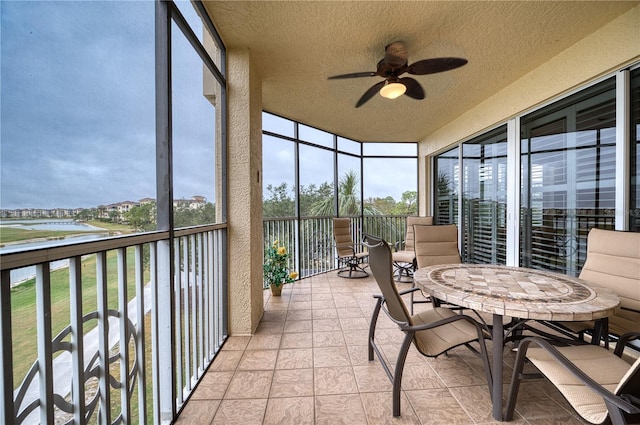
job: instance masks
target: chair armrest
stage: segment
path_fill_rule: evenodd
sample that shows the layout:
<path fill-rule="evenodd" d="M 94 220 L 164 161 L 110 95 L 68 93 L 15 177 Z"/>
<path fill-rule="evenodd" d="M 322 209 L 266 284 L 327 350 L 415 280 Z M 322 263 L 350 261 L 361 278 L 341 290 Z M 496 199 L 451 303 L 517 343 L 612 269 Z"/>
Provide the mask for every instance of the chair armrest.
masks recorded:
<path fill-rule="evenodd" d="M 579 368 L 565 356 L 555 347 L 546 340 L 539 337 L 527 337 L 521 341 L 518 347 L 517 359 L 515 364 L 520 364 L 521 357 L 525 356 L 530 344 L 535 344 L 547 352 L 564 367 L 567 371 L 601 397 L 607 402 L 630 414 L 636 414 L 640 413 L 640 407 L 611 392 L 590 377 L 583 371 Z"/>
<path fill-rule="evenodd" d="M 624 348 L 628 342 L 635 339 L 640 338 L 640 332 L 628 332 L 630 333 L 626 333 L 621 336 L 616 344 L 615 351 L 614 349 L 614 354 L 618 356 L 619 358 L 623 354 Z"/>
<path fill-rule="evenodd" d="M 417 287 L 413 287 L 415 288 L 411 288 L 403 290 L 399 292 L 399 295 L 405 295 L 412 292 L 418 291 L 421 289 Z"/>

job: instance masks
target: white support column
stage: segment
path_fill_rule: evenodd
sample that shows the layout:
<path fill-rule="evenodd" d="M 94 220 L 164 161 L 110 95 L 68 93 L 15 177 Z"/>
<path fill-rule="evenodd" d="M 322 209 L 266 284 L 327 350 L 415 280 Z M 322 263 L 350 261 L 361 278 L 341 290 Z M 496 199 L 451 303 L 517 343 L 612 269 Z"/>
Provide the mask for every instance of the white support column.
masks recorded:
<path fill-rule="evenodd" d="M 516 117 L 508 121 L 507 126 L 507 232 L 507 249 L 506 264 L 510 266 L 519 266 L 520 236 L 520 193 L 521 171 L 521 156 L 520 118 Z"/>
<path fill-rule="evenodd" d="M 616 141 L 615 212 L 615 230 L 629 230 L 630 188 L 630 154 L 631 150 L 630 131 L 630 74 L 629 70 L 622 70 L 616 74 Z"/>

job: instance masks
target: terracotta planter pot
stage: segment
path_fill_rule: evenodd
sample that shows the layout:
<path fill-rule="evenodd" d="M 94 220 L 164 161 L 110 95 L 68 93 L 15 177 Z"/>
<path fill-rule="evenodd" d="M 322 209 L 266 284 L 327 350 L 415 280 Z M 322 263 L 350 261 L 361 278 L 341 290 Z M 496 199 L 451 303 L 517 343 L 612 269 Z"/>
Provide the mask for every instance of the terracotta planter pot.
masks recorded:
<path fill-rule="evenodd" d="M 281 296 L 283 285 L 278 285 L 270 284 L 270 286 L 271 292 L 273 296 Z"/>

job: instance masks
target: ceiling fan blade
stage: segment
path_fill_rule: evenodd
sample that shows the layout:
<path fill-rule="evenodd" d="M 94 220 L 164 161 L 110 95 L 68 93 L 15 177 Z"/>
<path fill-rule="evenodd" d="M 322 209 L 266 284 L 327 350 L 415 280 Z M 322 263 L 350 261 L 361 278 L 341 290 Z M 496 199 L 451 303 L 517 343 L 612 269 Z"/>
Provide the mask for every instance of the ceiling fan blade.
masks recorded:
<path fill-rule="evenodd" d="M 376 76 L 376 72 L 356 72 L 358 73 L 353 73 L 338 75 L 328 77 L 329 80 L 334 79 L 343 79 L 356 78 L 365 77 Z"/>
<path fill-rule="evenodd" d="M 407 90 L 406 89 L 405 95 L 415 99 L 424 99 L 425 95 L 424 91 L 421 85 L 414 79 L 409 77 L 405 77 L 400 79 L 399 81 L 406 86 Z"/>
<path fill-rule="evenodd" d="M 370 99 L 376 94 L 377 94 L 384 85 L 386 81 L 382 81 L 374 85 L 366 91 L 358 101 L 356 105 L 356 108 L 360 107 Z"/>
<path fill-rule="evenodd" d="M 399 67 L 405 65 L 407 62 L 407 52 L 404 43 L 397 41 L 390 44 L 385 47 L 385 52 L 384 61 L 392 67 Z"/>
<path fill-rule="evenodd" d="M 423 75 L 436 73 L 451 70 L 465 65 L 468 61 L 462 58 L 446 57 L 441 58 L 436 58 L 421 60 L 409 65 L 407 72 L 416 75 Z"/>

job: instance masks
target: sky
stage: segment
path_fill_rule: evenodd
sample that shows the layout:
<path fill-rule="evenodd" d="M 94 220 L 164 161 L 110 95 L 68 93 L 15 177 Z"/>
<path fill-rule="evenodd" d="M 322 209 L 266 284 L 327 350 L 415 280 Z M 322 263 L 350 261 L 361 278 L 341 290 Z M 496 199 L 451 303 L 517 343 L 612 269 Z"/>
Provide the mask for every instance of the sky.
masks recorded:
<path fill-rule="evenodd" d="M 0 85 L 0 208 L 86 208 L 155 196 L 155 98 L 154 1 L 24 1 L 2 0 L 0 4 Z M 200 60 L 174 24 L 172 53 L 175 60 L 173 68 L 174 182 L 174 197 L 184 199 L 198 194 L 214 201 L 214 126 L 203 126 L 202 122 L 215 123 L 215 109 L 202 95 L 202 66 Z M 382 173 L 365 172 L 368 191 L 364 196 L 400 196 L 406 186 L 403 175 L 409 172 L 411 182 L 415 182 L 415 171 L 395 166 L 395 171 Z M 264 185 L 289 181 L 286 173 L 270 173 L 265 170 L 271 166 L 292 167 L 292 159 L 278 150 L 263 151 L 265 167 Z M 326 162 L 311 153 L 302 172 L 304 182 L 317 184 L 333 179 Z M 179 5 L 189 22 L 201 24 L 192 8 L 184 7 L 184 2 Z"/>

